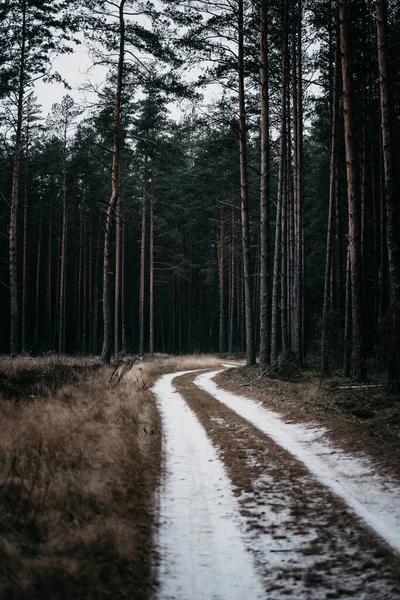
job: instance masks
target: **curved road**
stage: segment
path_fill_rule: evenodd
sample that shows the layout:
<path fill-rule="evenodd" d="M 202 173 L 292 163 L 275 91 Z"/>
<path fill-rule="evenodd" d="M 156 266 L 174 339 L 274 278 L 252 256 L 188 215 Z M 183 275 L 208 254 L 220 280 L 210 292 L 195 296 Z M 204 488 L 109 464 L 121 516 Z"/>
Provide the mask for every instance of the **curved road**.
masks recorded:
<path fill-rule="evenodd" d="M 160 558 L 158 570 L 159 600 L 278 600 L 294 596 L 306 600 L 340 598 L 400 600 L 400 585 L 395 573 L 399 566 L 400 534 L 400 491 L 372 471 L 370 465 L 329 446 L 323 439 L 324 430 L 287 423 L 252 400 L 219 389 L 212 380 L 215 373 L 186 372 L 164 375 L 153 387 L 161 413 L 164 432 L 164 475 L 159 498 L 158 550 Z"/>

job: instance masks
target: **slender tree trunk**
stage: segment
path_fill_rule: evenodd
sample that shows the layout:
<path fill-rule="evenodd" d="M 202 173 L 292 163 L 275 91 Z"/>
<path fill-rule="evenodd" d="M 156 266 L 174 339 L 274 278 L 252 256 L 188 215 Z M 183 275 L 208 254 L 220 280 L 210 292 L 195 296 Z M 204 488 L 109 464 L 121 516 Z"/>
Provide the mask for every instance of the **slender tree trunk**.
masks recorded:
<path fill-rule="evenodd" d="M 122 253 L 121 276 L 121 347 L 123 352 L 127 351 L 126 350 L 126 327 L 125 323 L 126 319 L 125 314 L 125 222 L 122 225 Z"/>
<path fill-rule="evenodd" d="M 142 217 L 141 240 L 140 278 L 140 288 L 139 311 L 139 355 L 144 356 L 144 325 L 145 303 L 145 284 L 146 262 L 146 231 L 147 209 L 147 168 L 145 165 L 143 185 L 143 196 Z M 146 158 L 146 164 L 147 162 L 147 156 Z"/>
<path fill-rule="evenodd" d="M 269 180 L 270 158 L 270 130 L 269 107 L 269 61 L 268 38 L 268 4 L 267 0 L 262 0 L 260 7 L 260 69 L 261 91 L 261 180 L 260 203 L 260 250 L 261 254 L 260 267 L 260 373 L 265 374 L 269 361 L 269 336 L 270 332 L 269 313 Z"/>
<path fill-rule="evenodd" d="M 93 322 L 91 313 L 93 300 L 93 204 L 91 199 L 89 210 L 89 239 L 88 262 L 88 300 L 86 308 L 87 314 L 87 318 L 89 338 L 89 342 L 87 347 L 89 354 L 92 350 L 93 332 Z"/>
<path fill-rule="evenodd" d="M 34 343 L 36 348 L 38 347 L 39 339 L 39 318 L 40 296 L 40 275 L 41 255 L 42 233 L 42 216 L 40 215 L 38 234 L 37 258 L 36 277 L 35 311 L 35 322 L 34 339 Z"/>
<path fill-rule="evenodd" d="M 93 312 L 93 352 L 97 354 L 99 347 L 99 319 L 100 285 L 100 260 L 101 252 L 100 254 L 101 226 L 101 215 L 100 213 L 98 219 L 96 248 L 95 269 L 94 292 L 94 303 L 92 308 Z"/>
<path fill-rule="evenodd" d="M 83 353 L 82 340 L 82 329 L 81 325 L 82 323 L 81 314 L 82 300 L 81 296 L 82 284 L 82 266 L 83 244 L 83 237 L 82 214 L 82 210 L 80 211 L 79 228 L 80 232 L 79 237 L 79 255 L 78 266 L 77 289 L 76 297 L 77 301 L 77 337 L 78 345 Z"/>
<path fill-rule="evenodd" d="M 62 215 L 59 219 L 58 226 L 57 241 L 58 239 L 57 250 L 57 264 L 56 287 L 56 296 L 54 316 L 54 323 L 53 336 L 52 349 L 56 352 L 57 344 L 57 334 L 59 314 L 60 296 L 61 265 L 61 253 L 62 231 Z"/>
<path fill-rule="evenodd" d="M 155 187 L 154 174 L 152 172 L 150 202 L 150 213 L 149 250 L 149 352 L 150 356 L 154 356 L 154 282 L 154 215 L 155 193 Z"/>
<path fill-rule="evenodd" d="M 349 379 L 350 375 L 351 349 L 351 329 L 352 309 L 351 304 L 352 300 L 351 287 L 351 277 L 350 254 L 348 250 L 347 254 L 346 271 L 346 282 L 345 305 L 345 313 L 344 336 L 344 353 L 343 376 Z"/>
<path fill-rule="evenodd" d="M 293 112 L 294 118 L 293 122 L 294 140 L 294 184 L 295 216 L 295 249 L 293 299 L 293 348 L 300 365 L 303 361 L 303 299 L 304 291 L 303 268 L 303 238 L 304 234 L 303 203 L 303 114 L 302 62 L 302 43 L 301 39 L 302 29 L 302 0 L 293 0 L 293 24 L 292 47 L 293 60 L 292 64 L 293 78 Z"/>
<path fill-rule="evenodd" d="M 23 219 L 23 265 L 22 288 L 22 334 L 21 349 L 22 353 L 26 352 L 26 341 L 27 337 L 26 332 L 27 295 L 27 218 L 28 196 L 27 168 L 26 166 L 24 186 L 24 196 Z M 27 152 L 26 154 L 25 160 L 27 160 Z M 25 147 L 29 147 L 27 143 Z"/>
<path fill-rule="evenodd" d="M 121 267 L 121 209 L 120 205 L 121 201 L 121 197 L 119 196 L 116 203 L 115 219 L 116 223 L 115 249 L 115 286 L 114 309 L 114 353 L 116 357 L 120 352 L 120 307 Z"/>
<path fill-rule="evenodd" d="M 235 217 L 234 208 L 232 208 L 231 225 L 231 241 L 230 264 L 230 282 L 229 305 L 229 320 L 228 343 L 228 351 L 230 355 L 233 353 L 233 340 L 234 324 L 235 292 L 235 245 L 236 247 L 235 238 Z"/>
<path fill-rule="evenodd" d="M 18 354 L 20 345 L 19 334 L 19 312 L 18 289 L 18 217 L 19 195 L 19 185 L 22 131 L 23 109 L 26 50 L 26 16 L 27 4 L 26 0 L 22 0 L 22 20 L 21 43 L 18 96 L 16 133 L 12 180 L 12 190 L 9 233 L 9 261 L 10 283 L 10 350 L 11 354 Z"/>
<path fill-rule="evenodd" d="M 111 359 L 112 339 L 112 318 L 110 269 L 111 263 L 111 239 L 112 227 L 114 219 L 115 207 L 118 199 L 119 193 L 120 153 L 120 129 L 121 101 L 123 82 L 124 58 L 125 31 L 124 12 L 124 8 L 125 0 L 121 0 L 119 6 L 119 52 L 116 89 L 114 107 L 114 132 L 113 149 L 112 172 L 112 191 L 107 212 L 104 243 L 103 282 L 103 338 L 102 359 L 103 363 L 109 364 Z"/>
<path fill-rule="evenodd" d="M 65 353 L 65 309 L 66 275 L 66 259 L 67 237 L 67 224 L 68 216 L 67 191 L 66 156 L 64 156 L 63 179 L 63 205 L 62 228 L 61 251 L 60 280 L 60 287 L 59 320 L 59 328 L 58 351 L 59 355 Z"/>
<path fill-rule="evenodd" d="M 193 254 L 192 245 L 192 231 L 189 234 L 189 269 L 188 292 L 188 330 L 187 334 L 188 344 L 188 351 L 191 352 L 192 350 L 192 335 L 193 327 L 192 323 L 193 319 L 193 263 L 192 252 Z"/>
<path fill-rule="evenodd" d="M 52 281 L 52 206 L 50 203 L 49 214 L 48 239 L 47 258 L 47 283 L 46 306 L 47 337 L 48 349 L 52 349 Z"/>
<path fill-rule="evenodd" d="M 304 159 L 303 136 L 303 123 L 304 119 L 303 110 L 303 95 L 302 32 L 302 19 L 303 9 L 302 0 L 298 0 L 298 20 L 297 43 L 297 81 L 298 103 L 298 172 L 297 183 L 298 187 L 297 191 L 298 235 L 296 239 L 297 247 L 297 266 L 298 270 L 297 283 L 298 309 L 299 315 L 296 321 L 298 325 L 298 330 L 295 336 L 295 350 L 300 364 L 302 365 L 304 360 L 305 346 L 305 266 L 304 243 L 305 245 L 304 232 Z"/>
<path fill-rule="evenodd" d="M 352 359 L 353 377 L 358 380 L 364 380 L 366 376 L 364 353 L 364 340 L 362 299 L 361 294 L 361 266 L 360 233 L 358 198 L 359 194 L 355 140 L 355 129 L 353 115 L 353 81 L 350 42 L 351 37 L 350 28 L 350 16 L 348 0 L 339 0 L 340 33 L 342 60 L 342 71 L 344 102 L 344 118 L 348 197 L 349 227 L 349 244 L 351 288 L 352 322 Z"/>
<path fill-rule="evenodd" d="M 224 289 L 225 285 L 224 276 L 224 243 L 225 231 L 224 222 L 225 218 L 223 205 L 221 203 L 220 214 L 219 234 L 218 255 L 219 285 L 219 353 L 223 353 L 225 350 L 225 322 L 224 299 Z"/>
<path fill-rule="evenodd" d="M 385 206 L 386 210 L 386 230 L 390 292 L 390 306 L 392 310 L 392 317 L 393 321 L 391 347 L 388 351 L 388 377 L 390 385 L 399 384 L 400 372 L 399 328 L 400 296 L 400 262 L 399 241 L 398 202 L 394 195 L 393 169 L 392 132 L 391 104 L 389 80 L 389 70 L 387 40 L 387 0 L 376 0 L 376 14 L 379 74 L 382 149 L 383 153 Z"/>
<path fill-rule="evenodd" d="M 279 316 L 279 285 L 281 265 L 281 242 L 282 220 L 282 208 L 284 189 L 285 168 L 287 149 L 287 104 L 286 100 L 287 82 L 288 48 L 287 23 L 287 0 L 285 0 L 283 8 L 282 30 L 283 34 L 282 57 L 282 87 L 280 141 L 278 183 L 277 208 L 276 216 L 275 233 L 274 259 L 272 289 L 271 340 L 271 349 L 270 360 L 272 365 L 276 364 L 278 357 L 278 338 Z"/>
<path fill-rule="evenodd" d="M 325 374 L 328 367 L 328 353 L 326 335 L 327 322 L 326 321 L 328 310 L 332 309 L 332 283 L 334 246 L 335 232 L 335 208 L 337 177 L 337 143 L 338 123 L 339 101 L 338 74 L 338 64 L 340 60 L 339 44 L 337 39 L 337 47 L 333 79 L 333 97 L 332 102 L 331 135 L 330 153 L 329 174 L 330 179 L 329 190 L 329 198 L 328 221 L 324 289 L 323 313 L 322 326 L 321 349 L 321 359 L 322 369 Z"/>
<path fill-rule="evenodd" d="M 86 355 L 87 347 L 87 325 L 88 321 L 87 317 L 88 301 L 88 260 L 87 251 L 88 247 L 87 240 L 87 217 L 86 212 L 83 217 L 83 281 L 82 324 L 82 353 Z"/>
<path fill-rule="evenodd" d="M 240 141 L 240 167 L 241 201 L 242 235 L 243 255 L 243 265 L 245 305 L 246 345 L 247 365 L 255 364 L 256 360 L 254 342 L 254 330 L 251 298 L 250 247 L 249 215 L 248 196 L 247 159 L 246 123 L 245 102 L 244 69 L 244 21 L 243 0 L 238 0 L 238 60 L 239 82 L 239 119 Z"/>
<path fill-rule="evenodd" d="M 290 257 L 290 252 L 288 252 L 288 200 L 290 191 L 291 175 L 291 171 L 288 167 L 290 159 L 290 143 L 287 144 L 289 152 L 285 157 L 283 172 L 281 211 L 280 254 L 281 252 L 280 263 L 280 275 L 281 283 L 280 288 L 281 296 L 280 300 L 281 310 L 281 338 L 282 352 L 285 353 L 288 348 L 288 326 L 289 306 L 290 298 L 289 294 L 290 290 L 290 271 L 288 268 L 288 260 Z M 288 143 L 290 140 L 290 136 L 288 136 Z"/>

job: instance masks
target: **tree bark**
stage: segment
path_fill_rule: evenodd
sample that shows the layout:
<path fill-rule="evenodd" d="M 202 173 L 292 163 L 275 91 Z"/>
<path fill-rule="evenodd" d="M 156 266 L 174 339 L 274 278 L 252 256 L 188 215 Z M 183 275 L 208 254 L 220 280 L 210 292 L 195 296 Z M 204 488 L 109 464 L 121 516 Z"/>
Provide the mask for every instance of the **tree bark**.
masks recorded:
<path fill-rule="evenodd" d="M 26 165 L 24 187 L 24 196 L 23 219 L 23 263 L 22 286 L 22 328 L 21 349 L 22 353 L 26 352 L 26 342 L 27 338 L 26 325 L 27 303 L 27 218 L 28 196 L 27 165 Z M 26 153 L 25 159 L 27 162 L 27 151 Z M 28 142 L 25 147 L 28 148 Z"/>
<path fill-rule="evenodd" d="M 149 240 L 149 352 L 150 356 L 154 356 L 154 327 L 155 323 L 154 314 L 154 215 L 155 193 L 155 188 L 154 173 L 153 171 L 151 182 L 150 207 L 150 213 L 149 217 L 150 221 Z"/>
<path fill-rule="evenodd" d="M 353 377 L 358 380 L 364 380 L 366 376 L 364 353 L 363 313 L 361 291 L 361 266 L 360 233 L 358 198 L 359 194 L 356 151 L 355 142 L 355 131 L 353 113 L 353 80 L 350 42 L 351 38 L 350 27 L 350 16 L 348 0 L 339 0 L 339 12 L 342 61 L 342 71 L 344 102 L 344 120 L 347 178 L 349 225 L 348 241 L 350 265 L 352 319 L 352 363 Z"/>
<path fill-rule="evenodd" d="M 115 248 L 115 286 L 114 309 L 114 352 L 115 356 L 118 356 L 120 349 L 120 297 L 121 275 L 121 209 L 120 205 L 121 201 L 121 197 L 119 196 L 116 203 L 115 219 L 116 223 Z"/>
<path fill-rule="evenodd" d="M 39 342 L 39 318 L 40 296 L 40 276 L 41 254 L 42 232 L 42 216 L 40 215 L 39 223 L 38 238 L 37 255 L 36 278 L 35 308 L 35 318 L 34 341 L 35 346 L 37 349 Z"/>
<path fill-rule="evenodd" d="M 285 170 L 287 147 L 287 104 L 286 100 L 287 84 L 288 48 L 287 19 L 287 0 L 285 0 L 283 7 L 282 30 L 283 34 L 282 53 L 282 77 L 281 108 L 280 143 L 278 181 L 277 206 L 275 229 L 274 262 L 273 269 L 272 294 L 271 319 L 271 348 L 270 361 L 273 366 L 277 363 L 278 355 L 278 338 L 279 316 L 279 287 L 281 264 L 281 242 L 282 220 L 282 206 L 284 190 L 284 178 L 287 176 Z"/>
<path fill-rule="evenodd" d="M 121 275 L 121 347 L 123 352 L 127 351 L 126 350 L 126 327 L 125 320 L 126 322 L 125 311 L 125 222 L 122 225 L 122 252 Z"/>
<path fill-rule="evenodd" d="M 269 230 L 269 180 L 270 158 L 270 130 L 269 107 L 269 61 L 268 38 L 268 4 L 267 0 L 262 0 L 260 6 L 260 70 L 261 92 L 261 179 L 260 202 L 260 308 L 260 373 L 264 374 L 269 363 L 269 336 L 270 332 L 269 313 Z"/>
<path fill-rule="evenodd" d="M 49 214 L 48 239 L 47 256 L 47 282 L 46 305 L 47 340 L 48 349 L 53 349 L 52 340 L 52 206 L 50 203 Z"/>
<path fill-rule="evenodd" d="M 224 289 L 225 285 L 224 276 L 224 243 L 225 231 L 224 222 L 225 218 L 223 205 L 221 203 L 220 214 L 219 232 L 218 257 L 219 285 L 219 354 L 223 353 L 225 350 L 225 321 L 224 298 Z"/>
<path fill-rule="evenodd" d="M 376 0 L 376 14 L 380 94 L 381 130 L 384 174 L 384 185 L 386 217 L 386 237 L 388 257 L 390 300 L 390 306 L 392 310 L 392 334 L 391 347 L 388 352 L 388 375 L 389 383 L 393 385 L 396 379 L 400 379 L 399 370 L 400 355 L 399 346 L 400 342 L 397 338 L 400 296 L 400 268 L 398 204 L 395 200 L 394 194 L 393 173 L 392 126 L 390 88 L 389 81 L 389 67 L 387 41 L 387 0 Z"/>
<path fill-rule="evenodd" d="M 25 76 L 26 44 L 26 16 L 27 4 L 26 0 L 22 0 L 22 24 L 18 95 L 16 133 L 12 180 L 12 189 L 9 232 L 9 262 L 10 284 L 10 351 L 12 355 L 18 354 L 20 345 L 19 334 L 19 312 L 18 289 L 18 217 L 19 195 L 19 185 L 22 131 L 23 109 L 23 104 L 25 84 L 24 80 Z"/>
<path fill-rule="evenodd" d="M 104 243 L 103 278 L 103 345 L 101 358 L 103 363 L 109 364 L 111 359 L 112 337 L 111 283 L 110 279 L 111 253 L 111 235 L 114 218 L 115 208 L 119 194 L 120 150 L 120 127 L 121 101 L 123 82 L 124 58 L 125 33 L 124 10 L 125 0 L 121 0 L 119 6 L 119 32 L 120 36 L 119 43 L 119 52 L 116 89 L 114 107 L 114 123 L 112 173 L 112 190 L 107 212 Z"/>
<path fill-rule="evenodd" d="M 228 339 L 228 353 L 231 355 L 233 352 L 233 336 L 234 328 L 235 288 L 235 245 L 236 247 L 235 238 L 235 210 L 232 206 L 231 225 L 231 238 L 230 261 L 230 266 L 229 309 L 229 316 Z"/>
<path fill-rule="evenodd" d="M 247 364 L 250 365 L 255 364 L 256 360 L 254 342 L 254 331 L 251 294 L 250 251 L 250 242 L 249 219 L 247 164 L 246 116 L 245 109 L 244 63 L 244 19 L 243 0 L 238 0 L 238 52 L 239 98 L 239 121 L 240 143 L 240 169 L 241 203 L 242 236 L 243 256 L 243 269 L 245 301 L 246 350 Z"/>
<path fill-rule="evenodd" d="M 59 308 L 59 324 L 58 353 L 62 355 L 65 351 L 65 303 L 66 281 L 66 260 L 67 238 L 67 224 L 68 216 L 67 193 L 67 183 L 66 160 L 66 149 L 64 146 L 65 157 L 64 155 L 63 178 L 63 202 L 62 225 L 61 253 L 60 276 Z"/>
<path fill-rule="evenodd" d="M 146 252 L 146 230 L 147 208 L 147 156 L 145 162 L 143 185 L 143 198 L 142 215 L 141 238 L 141 248 L 140 271 L 140 289 L 139 296 L 140 294 L 139 305 L 139 355 L 144 356 L 144 323 L 145 301 L 145 286 Z"/>
<path fill-rule="evenodd" d="M 337 177 L 337 143 L 339 102 L 338 73 L 338 64 L 340 60 L 339 44 L 337 39 L 336 44 L 336 54 L 333 78 L 332 105 L 331 118 L 331 139 L 330 150 L 329 173 L 329 197 L 328 220 L 324 287 L 324 294 L 322 324 L 321 349 L 321 364 L 323 373 L 327 372 L 328 364 L 328 352 L 326 336 L 326 329 L 327 325 L 326 321 L 328 310 L 332 310 L 332 280 L 334 261 L 333 262 L 335 231 L 335 208 Z"/>

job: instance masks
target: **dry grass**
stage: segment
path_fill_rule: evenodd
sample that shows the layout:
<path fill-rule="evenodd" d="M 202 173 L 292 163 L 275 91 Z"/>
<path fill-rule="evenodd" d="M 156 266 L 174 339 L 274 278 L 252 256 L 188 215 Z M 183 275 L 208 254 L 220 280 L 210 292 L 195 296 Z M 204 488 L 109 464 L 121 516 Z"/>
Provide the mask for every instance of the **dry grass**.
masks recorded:
<path fill-rule="evenodd" d="M 0 598 L 5 599 L 78 599 L 127 598 L 144 600 L 152 596 L 154 582 L 152 567 L 155 558 L 152 546 L 152 532 L 154 521 L 154 499 L 161 467 L 161 431 L 158 411 L 150 387 L 158 375 L 171 371 L 217 367 L 221 362 L 214 356 L 157 357 L 152 361 L 135 364 L 129 357 L 110 367 L 102 367 L 94 360 L 50 357 L 32 359 L 28 357 L 11 360 L 6 357 L 0 358 Z"/>
<path fill-rule="evenodd" d="M 152 509 L 150 500 L 156 486 L 160 461 L 160 423 L 152 394 L 143 387 L 135 385 L 132 377 L 111 381 L 111 369 L 92 365 L 90 361 L 80 361 L 54 359 L 22 359 L 11 363 L 3 360 L 0 368 L 7 381 L 11 381 L 18 393 L 11 400 L 8 392 L 0 401 L 0 598 L 147 598 L 151 592 L 151 543 Z M 49 385 L 42 385 L 41 394 L 23 394 L 23 390 L 30 392 L 36 384 L 32 372 L 42 381 L 47 378 Z M 58 373 L 70 371 L 66 379 L 73 382 L 62 386 Z M 52 369 L 53 382 L 49 373 Z"/>

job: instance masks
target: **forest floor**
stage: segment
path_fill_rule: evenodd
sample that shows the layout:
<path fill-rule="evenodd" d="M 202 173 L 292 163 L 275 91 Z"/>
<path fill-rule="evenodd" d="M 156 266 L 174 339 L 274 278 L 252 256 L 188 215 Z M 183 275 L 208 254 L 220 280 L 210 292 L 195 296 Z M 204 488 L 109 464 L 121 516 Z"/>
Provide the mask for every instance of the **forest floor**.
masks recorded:
<path fill-rule="evenodd" d="M 320 400 L 316 385 L 257 379 L 256 371 L 246 367 L 226 370 L 217 376 L 218 385 L 209 380 L 215 373 L 201 375 L 197 373 L 166 375 L 152 388 L 158 399 L 164 434 L 164 474 L 160 491 L 157 541 L 159 557 L 158 570 L 159 600 L 241 599 L 245 597 L 276 600 L 296 596 L 305 600 L 332 598 L 365 598 L 394 600 L 400 598 L 400 493 L 395 418 L 396 402 L 372 408 L 373 412 L 384 411 L 385 416 L 374 414 L 375 426 L 372 430 L 364 414 L 358 417 L 343 408 L 343 401 Z M 353 405 L 361 405 L 355 389 Z M 391 427 L 383 426 L 391 413 Z M 363 440 L 372 441 L 363 447 Z"/>

